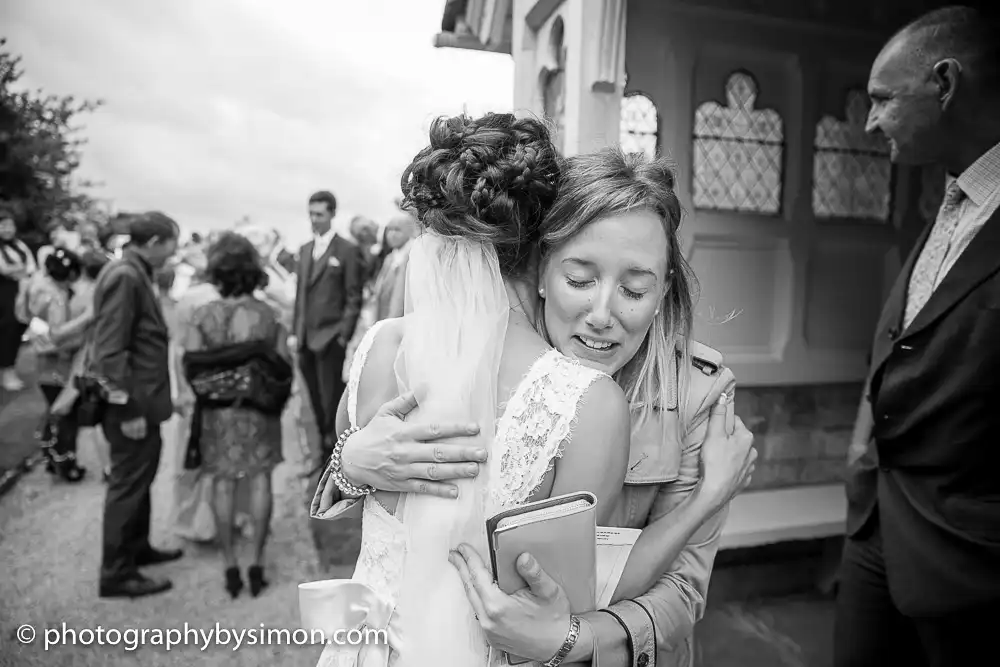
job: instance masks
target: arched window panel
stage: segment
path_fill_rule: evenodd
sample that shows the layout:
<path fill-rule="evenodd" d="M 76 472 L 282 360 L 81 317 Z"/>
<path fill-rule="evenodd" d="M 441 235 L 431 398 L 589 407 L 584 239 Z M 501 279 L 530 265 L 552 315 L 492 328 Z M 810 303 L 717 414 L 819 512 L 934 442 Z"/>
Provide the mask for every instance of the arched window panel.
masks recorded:
<path fill-rule="evenodd" d="M 814 141 L 813 212 L 819 218 L 845 218 L 887 221 L 891 213 L 892 185 L 892 168 L 887 141 L 883 137 L 870 135 L 865 130 L 870 104 L 867 94 L 859 90 L 852 90 L 847 95 L 844 121 L 829 115 L 817 122 Z"/>
<path fill-rule="evenodd" d="M 778 112 L 768 109 L 756 109 L 755 104 L 759 89 L 753 76 L 745 72 L 735 72 L 726 81 L 726 105 L 711 100 L 700 105 L 695 113 L 693 200 L 696 208 L 760 213 L 773 215 L 780 214 L 782 194 L 784 134 L 782 118 Z"/>
<path fill-rule="evenodd" d="M 631 93 L 623 97 L 621 104 L 620 133 L 620 143 L 623 150 L 628 153 L 642 153 L 651 158 L 655 156 L 658 144 L 658 117 L 657 110 L 652 100 L 642 93 Z"/>

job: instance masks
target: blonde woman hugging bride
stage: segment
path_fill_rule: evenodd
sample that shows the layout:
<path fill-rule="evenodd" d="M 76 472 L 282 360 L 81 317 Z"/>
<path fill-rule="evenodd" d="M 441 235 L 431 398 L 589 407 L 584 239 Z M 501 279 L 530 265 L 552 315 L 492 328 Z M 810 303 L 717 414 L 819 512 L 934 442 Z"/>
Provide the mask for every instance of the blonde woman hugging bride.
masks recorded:
<path fill-rule="evenodd" d="M 351 587 L 341 597 L 344 620 L 352 609 L 369 609 L 365 624 L 388 629 L 388 646 L 327 646 L 321 665 L 430 665 L 452 667 L 505 664 L 504 650 L 550 665 L 593 659 L 605 643 L 603 618 L 572 615 L 556 602 L 531 600 L 541 612 L 535 619 L 514 595 L 483 601 L 475 581 L 490 575 L 477 557 L 487 553 L 485 518 L 505 508 L 578 490 L 597 496 L 597 525 L 645 525 L 650 516 L 676 510 L 670 521 L 651 521 L 633 551 L 619 587 L 652 587 L 700 531 L 696 547 L 714 540 L 727 502 L 745 482 L 752 467 L 751 435 L 734 418 L 726 401 L 707 419 L 719 397 L 731 395 L 732 374 L 693 353 L 682 334 L 690 319 L 690 294 L 673 247 L 679 214 L 669 169 L 622 163 L 626 172 L 642 171 L 633 188 L 608 200 L 622 210 L 577 211 L 571 218 L 585 224 L 564 225 L 555 214 L 574 168 L 561 169 L 545 126 L 535 120 L 492 114 L 474 121 L 461 117 L 435 122 L 430 143 L 403 174 L 403 192 L 422 226 L 410 256 L 405 316 L 374 327 L 359 347 L 338 416 L 339 441 L 313 503 L 313 517 L 332 519 L 362 509 L 363 546 Z M 510 629 L 493 617 L 500 604 L 519 604 Z M 634 494 L 626 474 L 639 468 L 641 491 Z M 641 443 L 640 461 L 630 461 L 632 432 Z M 517 564 L 523 575 L 538 573 L 528 556 Z M 666 480 L 680 483 L 660 495 Z"/>

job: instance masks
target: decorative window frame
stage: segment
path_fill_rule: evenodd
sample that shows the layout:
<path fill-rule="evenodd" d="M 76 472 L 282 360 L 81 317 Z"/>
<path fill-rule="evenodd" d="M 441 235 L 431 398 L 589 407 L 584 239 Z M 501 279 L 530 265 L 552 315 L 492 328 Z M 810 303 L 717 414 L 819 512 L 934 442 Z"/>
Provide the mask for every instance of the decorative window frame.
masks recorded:
<path fill-rule="evenodd" d="M 758 108 L 752 103 L 760 97 L 761 88 L 757 77 L 747 68 L 736 68 L 728 74 L 723 85 L 724 103 L 715 98 L 698 103 L 693 112 L 692 153 L 692 200 L 697 210 L 761 216 L 771 218 L 781 218 L 784 212 L 785 179 L 788 145 L 785 119 L 779 111 L 766 107 Z M 771 190 L 775 206 L 771 208 L 757 205 L 719 205 L 719 201 L 707 202 L 699 201 L 703 185 L 699 175 L 699 159 L 707 159 L 709 149 L 703 148 L 703 142 L 723 142 L 738 145 L 752 145 L 778 147 L 779 153 L 775 166 L 777 170 L 777 191 Z M 765 113 L 778 121 L 776 126 L 780 131 L 780 139 L 776 140 L 740 138 L 734 131 L 733 136 L 727 136 L 724 131 L 716 134 L 699 133 L 699 115 L 705 109 L 714 106 L 721 110 L 740 110 L 732 106 L 731 84 L 738 77 L 747 77 L 751 85 L 750 109 L 746 114 L 752 118 L 756 113 Z M 754 156 L 749 156 L 751 163 Z"/>
<path fill-rule="evenodd" d="M 661 117 L 657 106 L 651 96 L 641 91 L 629 91 L 622 97 L 620 114 L 619 135 L 619 145 L 628 152 L 645 152 L 647 156 L 651 158 L 658 154 L 660 148 L 661 128 Z M 633 98 L 640 98 L 648 102 L 653 114 L 654 129 L 650 131 L 640 131 L 626 127 L 625 107 Z M 627 137 L 633 137 L 632 141 L 639 145 L 643 144 L 643 139 L 651 135 L 653 139 L 652 151 L 637 146 L 638 150 L 627 150 Z"/>
<path fill-rule="evenodd" d="M 811 210 L 814 218 L 824 224 L 835 222 L 861 222 L 878 225 L 888 225 L 892 223 L 896 201 L 897 170 L 891 161 L 889 148 L 885 141 L 865 135 L 859 142 L 855 136 L 855 146 L 851 145 L 852 131 L 863 133 L 870 103 L 864 90 L 856 86 L 845 88 L 840 98 L 844 101 L 838 114 L 823 114 L 815 123 L 811 148 L 812 164 Z M 888 168 L 883 215 L 868 215 L 862 210 L 853 210 L 858 197 L 857 181 L 841 180 L 837 182 L 831 177 L 829 185 L 846 185 L 849 189 L 846 210 L 823 211 L 820 204 L 824 203 L 830 208 L 834 208 L 831 201 L 820 192 L 820 169 L 831 171 L 830 167 L 824 167 L 823 156 L 843 156 L 854 159 L 855 177 L 864 176 L 867 170 L 861 161 L 882 162 L 881 167 Z M 839 132 L 848 145 L 834 146 L 830 141 L 822 142 L 821 129 L 830 125 L 836 126 L 834 131 Z M 860 126 L 852 125 L 852 100 L 860 98 L 866 105 L 866 112 Z"/>

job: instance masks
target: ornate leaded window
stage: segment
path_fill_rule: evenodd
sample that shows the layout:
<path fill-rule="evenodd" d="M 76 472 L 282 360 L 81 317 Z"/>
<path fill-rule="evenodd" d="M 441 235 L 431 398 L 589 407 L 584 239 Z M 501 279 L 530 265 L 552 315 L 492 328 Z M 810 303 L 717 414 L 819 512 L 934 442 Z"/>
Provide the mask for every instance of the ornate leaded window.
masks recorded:
<path fill-rule="evenodd" d="M 845 218 L 887 220 L 890 214 L 892 187 L 892 169 L 887 142 L 883 137 L 868 134 L 865 130 L 870 104 L 867 94 L 859 90 L 852 90 L 847 94 L 845 119 L 841 120 L 832 116 L 825 116 L 817 123 L 814 142 L 813 211 L 818 218 Z"/>
<path fill-rule="evenodd" d="M 553 142 L 561 153 L 564 149 L 566 90 L 565 70 L 566 50 L 564 43 L 564 25 L 561 17 L 557 17 L 550 30 L 549 39 L 549 61 L 546 66 L 542 68 L 541 77 L 543 111 L 546 117 L 553 122 Z"/>
<path fill-rule="evenodd" d="M 652 100 L 642 93 L 630 93 L 623 97 L 621 104 L 620 131 L 620 143 L 623 150 L 628 153 L 636 152 L 643 153 L 651 158 L 655 156 L 658 143 L 658 119 L 657 110 Z"/>
<path fill-rule="evenodd" d="M 775 110 L 754 108 L 759 86 L 753 76 L 745 72 L 736 72 L 729 77 L 726 84 L 726 105 L 711 101 L 700 104 L 695 113 L 693 198 L 697 208 L 779 214 L 781 207 L 784 135 L 782 118 Z"/>

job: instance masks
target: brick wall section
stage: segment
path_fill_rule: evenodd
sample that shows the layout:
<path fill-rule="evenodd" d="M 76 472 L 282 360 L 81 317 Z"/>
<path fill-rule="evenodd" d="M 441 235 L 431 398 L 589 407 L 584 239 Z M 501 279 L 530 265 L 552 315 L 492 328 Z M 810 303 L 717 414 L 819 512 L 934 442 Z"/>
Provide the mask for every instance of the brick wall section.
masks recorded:
<path fill-rule="evenodd" d="M 862 390 L 862 383 L 766 387 L 738 387 L 736 394 L 735 411 L 754 434 L 759 459 L 750 489 L 769 489 L 800 485 L 836 483 L 843 480 L 846 467 L 846 456 Z"/>

